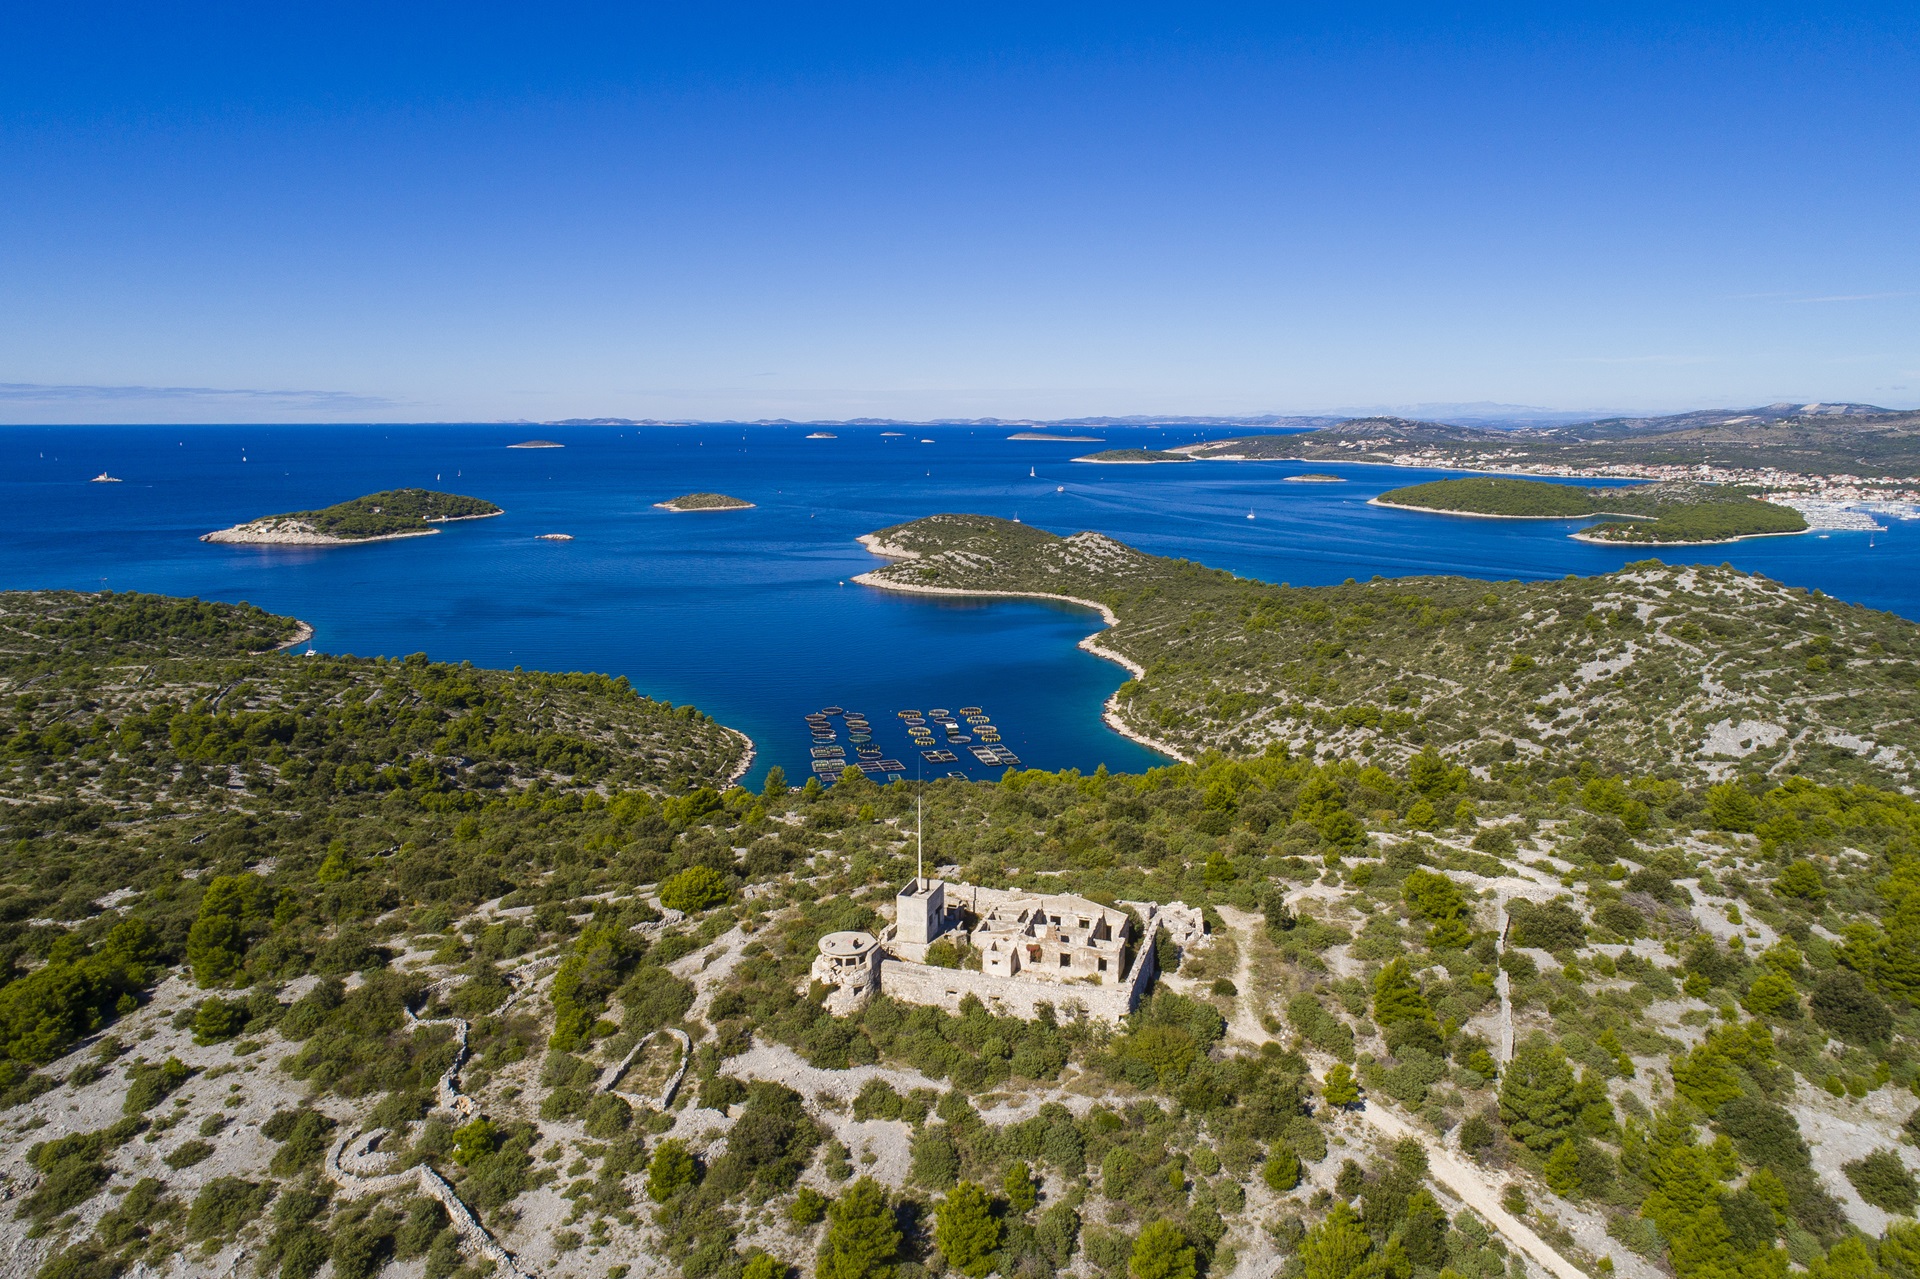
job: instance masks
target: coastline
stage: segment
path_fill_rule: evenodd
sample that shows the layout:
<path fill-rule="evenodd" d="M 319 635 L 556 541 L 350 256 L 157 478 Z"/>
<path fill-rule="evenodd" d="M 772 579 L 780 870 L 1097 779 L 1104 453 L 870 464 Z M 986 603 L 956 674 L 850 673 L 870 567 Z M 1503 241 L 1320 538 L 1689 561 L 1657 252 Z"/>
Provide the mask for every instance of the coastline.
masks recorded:
<path fill-rule="evenodd" d="M 910 585 L 879 578 L 876 571 L 855 575 L 851 581 L 864 586 L 901 593 L 969 597 L 1038 599 L 1075 605 L 1099 612 L 1108 630 L 1118 625 L 1118 619 L 1109 607 L 1099 602 L 1076 597 L 1038 592 L 1005 591 Z M 1182 763 L 1193 763 L 1191 757 L 1168 744 L 1149 737 L 1126 724 L 1118 714 L 1118 690 L 1103 703 L 1103 721 L 1116 733 L 1142 746 Z M 1122 666 L 1136 680 L 1145 678 L 1145 668 L 1126 656 L 1099 644 L 1097 632 L 1080 640 L 1076 646 L 1095 656 Z M 856 539 L 872 553 L 883 558 L 905 560 L 922 558 L 918 553 L 879 542 L 875 535 L 865 534 Z"/>
<path fill-rule="evenodd" d="M 293 637 L 282 643 L 249 655 L 257 656 L 285 651 L 311 640 L 315 633 L 314 626 L 296 618 L 297 628 Z"/>
<path fill-rule="evenodd" d="M 1772 537 L 1801 536 L 1818 530 L 1810 524 L 1801 530 L 1747 534 L 1728 538 L 1682 541 L 1638 542 L 1592 537 L 1586 535 L 1585 531 L 1570 534 L 1569 538 L 1590 544 L 1608 546 L 1657 549 L 1667 547 L 1725 545 L 1747 540 Z"/>
<path fill-rule="evenodd" d="M 1543 515 L 1539 516 L 1509 515 L 1448 510 L 1383 502 L 1377 497 L 1368 500 L 1366 504 L 1383 508 L 1472 519 L 1538 521 L 1563 521 L 1587 519 L 1647 520 L 1651 517 L 1599 512 L 1582 515 Z M 1746 534 L 1726 538 L 1682 541 L 1632 541 L 1588 536 L 1584 529 L 1568 535 L 1572 539 L 1595 545 L 1658 548 L 1662 547 L 1722 545 L 1765 537 L 1797 536 L 1816 530 L 1811 523 L 1806 529 Z"/>
<path fill-rule="evenodd" d="M 344 539 L 311 532 L 252 531 L 241 525 L 201 535 L 199 541 L 219 544 L 301 546 L 321 547 L 344 546 L 435 535 L 442 531 L 438 529 L 412 530 L 364 538 Z"/>
<path fill-rule="evenodd" d="M 1606 513 L 1594 512 L 1577 515 L 1510 515 L 1452 510 L 1395 503 L 1386 503 L 1377 496 L 1367 500 L 1365 504 L 1382 508 L 1420 513 L 1480 519 L 1534 521 L 1561 521 L 1596 518 Z M 1614 518 L 1646 518 L 1618 514 Z"/>
<path fill-rule="evenodd" d="M 744 776 L 749 772 L 757 754 L 757 749 L 752 739 L 742 731 L 729 727 L 725 727 L 726 732 L 739 739 L 746 749 L 740 763 L 726 779 L 725 786 L 730 787 L 737 785 Z"/>
<path fill-rule="evenodd" d="M 354 545 L 434 535 L 442 531 L 438 528 L 413 529 L 361 538 L 342 538 L 316 532 L 302 522 L 294 521 L 285 530 L 277 526 L 261 528 L 264 521 L 251 521 L 201 535 L 198 540 L 214 544 L 302 546 L 324 547 Z M 439 517 L 424 522 L 438 524 L 492 518 L 506 514 L 503 509 L 474 515 Z"/>

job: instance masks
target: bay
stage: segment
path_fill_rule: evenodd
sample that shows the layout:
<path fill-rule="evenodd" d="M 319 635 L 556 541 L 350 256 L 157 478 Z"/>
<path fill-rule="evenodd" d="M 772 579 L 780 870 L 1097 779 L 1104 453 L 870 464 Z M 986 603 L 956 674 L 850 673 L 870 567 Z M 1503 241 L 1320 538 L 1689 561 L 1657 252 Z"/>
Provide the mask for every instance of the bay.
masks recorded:
<path fill-rule="evenodd" d="M 1128 466 L 1072 462 L 1095 448 L 1164 447 L 1245 432 L 1167 427 L 1098 428 L 1103 444 L 1010 440 L 1011 426 L 832 427 L 833 439 L 809 439 L 813 426 L 563 427 L 490 425 L 0 427 L 0 586 L 138 590 L 252 602 L 312 623 L 316 649 L 625 675 L 646 694 L 696 706 L 754 737 L 758 752 L 749 785 L 776 762 L 796 781 L 810 766 L 803 714 L 832 703 L 870 715 L 877 744 L 912 769 L 994 775 L 961 751 L 959 764 L 918 764 L 894 711 L 982 705 L 1027 766 L 1135 771 L 1164 761 L 1101 723 L 1101 705 L 1126 672 L 1075 647 L 1100 621 L 1084 609 L 1025 601 L 928 599 L 868 590 L 850 580 L 878 563 L 854 539 L 886 525 L 945 510 L 1001 515 L 1065 534 L 1091 528 L 1143 549 L 1294 586 L 1437 572 L 1519 580 L 1610 571 L 1649 552 L 1575 542 L 1567 534 L 1588 521 L 1512 522 L 1437 516 L 1366 506 L 1381 491 L 1445 474 L 1366 465 L 1228 463 Z M 1886 532 L 1820 534 L 1659 551 L 1670 562 L 1721 562 L 1920 619 L 1920 525 L 1890 520 Z M 263 514 L 313 507 L 401 485 L 483 496 L 507 508 L 503 517 L 450 525 L 434 537 L 327 549 L 209 545 L 198 535 Z M 651 504 L 696 489 L 725 492 L 757 504 L 750 512 L 672 514 Z M 562 442 L 561 449 L 508 449 L 533 435 Z M 1340 475 L 1341 484 L 1288 482 L 1305 472 Z M 123 482 L 89 483 L 102 470 Z"/>

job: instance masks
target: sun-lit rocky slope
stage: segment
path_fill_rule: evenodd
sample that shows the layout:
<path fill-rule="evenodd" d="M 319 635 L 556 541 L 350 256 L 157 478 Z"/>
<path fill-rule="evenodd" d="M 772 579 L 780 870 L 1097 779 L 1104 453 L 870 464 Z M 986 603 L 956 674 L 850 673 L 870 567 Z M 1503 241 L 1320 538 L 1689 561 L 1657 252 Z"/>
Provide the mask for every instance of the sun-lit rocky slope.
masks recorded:
<path fill-rule="evenodd" d="M 250 655 L 298 632 L 258 610 L 140 597 L 8 597 L 6 857 L 0 864 L 0 1275 L 58 1279 L 156 1275 L 779 1279 L 930 1279 L 943 1275 L 1092 1279 L 1482 1279 L 1768 1275 L 1916 1279 L 1914 1111 L 1920 1044 L 1920 805 L 1894 791 L 1743 772 L 1729 781 L 1615 770 L 1573 751 L 1485 762 L 1431 745 L 1401 762 L 1346 735 L 1134 776 L 1010 772 L 999 784 L 838 782 L 721 789 L 712 770 L 654 783 L 643 722 L 691 752 L 715 727 L 681 711 L 641 710 L 601 742 L 603 773 L 529 772 L 503 726 L 434 782 L 286 768 L 353 745 L 388 751 L 404 726 L 452 709 L 438 680 L 474 679 L 460 714 L 526 715 L 638 701 L 616 684 L 588 693 L 556 676 L 339 660 L 335 688 L 379 696 L 336 735 L 248 742 L 261 761 L 186 763 L 214 734 L 144 726 L 172 690 L 265 687 L 333 659 Z M 1126 1024 L 1002 1017 L 970 1000 L 956 1014 L 877 998 L 850 1017 L 829 1014 L 808 970 L 824 933 L 885 926 L 923 823 L 928 870 L 981 885 L 1203 907 L 1207 935 L 1156 941 L 1160 985 Z M 138 710 L 115 689 L 156 689 Z"/>
<path fill-rule="evenodd" d="M 1637 562 L 1614 574 L 1543 582 L 1491 582 L 1455 577 L 1399 578 L 1314 588 L 1269 585 L 1190 562 L 1149 556 L 1092 531 L 1065 537 L 987 516 L 939 515 L 879 531 L 870 544 L 900 557 L 862 580 L 903 589 L 1049 593 L 1098 602 L 1118 619 L 1098 642 L 1147 672 L 1120 688 L 1116 710 L 1126 725 L 1188 753 L 1258 754 L 1268 743 L 1319 740 L 1346 752 L 1371 746 L 1398 760 L 1427 742 L 1463 750 L 1477 766 L 1503 758 L 1591 758 L 1613 767 L 1706 778 L 1753 770 L 1779 775 L 1911 781 L 1920 745 L 1914 698 L 1920 683 L 1920 627 L 1897 617 L 1723 567 Z"/>

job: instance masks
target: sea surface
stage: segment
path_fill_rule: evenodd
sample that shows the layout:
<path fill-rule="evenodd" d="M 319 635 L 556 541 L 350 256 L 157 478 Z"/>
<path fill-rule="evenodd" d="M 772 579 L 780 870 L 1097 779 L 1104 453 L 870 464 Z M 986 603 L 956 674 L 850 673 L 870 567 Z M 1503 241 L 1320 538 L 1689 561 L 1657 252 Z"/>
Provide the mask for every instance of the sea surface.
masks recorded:
<path fill-rule="evenodd" d="M 1176 428 L 1098 429 L 1102 444 L 1009 440 L 1010 427 L 832 428 L 835 439 L 809 439 L 810 426 L 551 427 L 481 424 L 409 426 L 0 427 L 0 587 L 138 590 L 253 603 L 312 623 L 318 651 L 395 655 L 424 651 L 434 659 L 627 675 L 643 693 L 703 709 L 756 741 L 752 786 L 777 762 L 796 783 L 811 767 L 804 714 L 832 704 L 869 715 L 878 744 L 913 771 L 997 775 L 960 750 L 961 764 L 925 765 L 911 750 L 895 711 L 981 705 L 1027 767 L 1138 770 L 1166 761 L 1105 727 L 1100 708 L 1126 672 L 1075 647 L 1101 624 L 1095 613 L 1041 602 L 937 599 L 868 590 L 850 579 L 878 564 L 855 540 L 860 534 L 939 511 L 1010 517 L 1063 534 L 1090 528 L 1151 551 L 1295 586 L 1436 572 L 1518 580 L 1608 571 L 1649 552 L 1574 542 L 1567 534 L 1588 521 L 1518 522 L 1429 515 L 1365 505 L 1378 492 L 1445 474 L 1368 465 L 1209 462 L 1174 465 L 1095 465 L 1070 460 L 1103 447 L 1166 447 L 1237 433 Z M 1670 562 L 1722 562 L 1920 620 L 1920 523 L 1887 520 L 1885 532 L 1836 532 L 1662 551 Z M 266 514 L 319 507 L 379 489 L 419 485 L 487 498 L 507 509 L 499 518 L 452 524 L 432 537 L 326 549 L 204 545 L 198 535 Z M 673 515 L 652 503 L 694 490 L 721 491 L 757 503 L 751 511 Z M 531 435 L 563 442 L 561 449 L 508 449 Z M 1338 474 L 1343 483 L 1287 482 L 1301 473 Z M 89 483 L 101 471 L 123 482 Z"/>

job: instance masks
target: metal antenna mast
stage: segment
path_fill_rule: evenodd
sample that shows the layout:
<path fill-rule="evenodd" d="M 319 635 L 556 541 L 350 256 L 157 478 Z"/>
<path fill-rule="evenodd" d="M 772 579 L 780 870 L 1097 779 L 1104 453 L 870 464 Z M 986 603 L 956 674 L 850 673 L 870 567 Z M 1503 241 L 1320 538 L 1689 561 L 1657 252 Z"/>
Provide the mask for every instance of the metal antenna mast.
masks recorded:
<path fill-rule="evenodd" d="M 916 787 L 916 878 L 924 883 L 924 848 L 923 825 L 923 794 Z"/>

